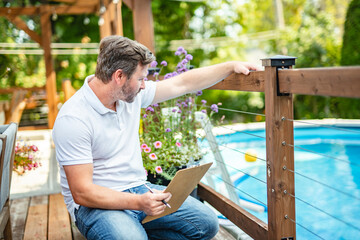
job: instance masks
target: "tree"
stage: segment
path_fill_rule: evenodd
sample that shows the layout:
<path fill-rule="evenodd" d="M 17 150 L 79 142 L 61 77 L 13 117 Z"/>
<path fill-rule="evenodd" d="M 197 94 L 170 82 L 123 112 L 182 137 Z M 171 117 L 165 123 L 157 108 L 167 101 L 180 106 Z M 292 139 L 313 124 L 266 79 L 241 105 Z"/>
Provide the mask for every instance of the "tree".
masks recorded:
<path fill-rule="evenodd" d="M 341 54 L 341 65 L 360 65 L 360 47 L 359 43 L 360 35 L 360 0 L 353 0 L 350 4 L 347 12 L 345 24 L 345 29 L 343 37 L 343 44 Z"/>

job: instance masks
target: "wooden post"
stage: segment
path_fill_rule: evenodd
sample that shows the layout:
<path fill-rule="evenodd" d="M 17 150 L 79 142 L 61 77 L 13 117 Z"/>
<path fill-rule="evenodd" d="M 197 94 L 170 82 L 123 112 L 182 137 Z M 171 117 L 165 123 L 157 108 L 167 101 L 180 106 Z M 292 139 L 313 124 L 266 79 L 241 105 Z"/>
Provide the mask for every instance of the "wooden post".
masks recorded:
<path fill-rule="evenodd" d="M 120 1 L 115 5 L 114 10 L 115 11 L 114 14 L 115 14 L 114 19 L 114 31 L 116 35 L 124 36 L 123 35 L 123 31 L 122 14 L 121 10 L 122 8 L 122 1 Z"/>
<path fill-rule="evenodd" d="M 141 43 L 147 47 L 151 51 L 155 54 L 154 30 L 153 25 L 153 19 L 151 7 L 151 0 L 135 0 L 137 1 L 133 1 L 133 18 L 134 30 L 135 40 Z"/>
<path fill-rule="evenodd" d="M 114 3 L 114 1 L 107 0 L 103 0 L 103 5 L 100 5 L 100 11 L 106 11 L 102 13 L 100 13 L 103 20 L 102 24 L 100 26 L 100 31 L 101 39 L 107 36 L 114 35 L 119 35 L 123 36 L 122 18 L 121 11 L 121 1 Z"/>
<path fill-rule="evenodd" d="M 101 39 L 107 36 L 110 36 L 111 34 L 110 16 L 110 12 L 108 8 L 109 2 L 109 0 L 102 0 L 104 1 L 100 1 L 100 17 L 99 21 L 100 29 L 100 35 Z"/>
<path fill-rule="evenodd" d="M 51 10 L 49 6 L 40 6 L 40 10 L 41 18 L 40 20 L 41 24 L 41 38 L 42 46 L 44 51 L 44 55 L 46 71 L 46 86 L 47 102 L 49 110 L 48 115 L 48 127 L 51 128 L 53 127 L 58 111 L 57 104 L 56 79 L 56 75 L 53 67 L 53 61 L 51 53 L 51 46 L 50 48 L 52 32 L 51 34 L 51 22 L 50 20 Z"/>
<path fill-rule="evenodd" d="M 293 119 L 293 102 L 291 94 L 283 94 L 279 93 L 278 88 L 277 74 L 278 68 L 291 68 L 295 63 L 295 58 L 283 56 L 277 56 L 267 59 L 263 59 L 263 66 L 265 66 L 265 98 L 266 120 L 266 144 L 267 166 L 267 190 L 268 212 L 268 240 L 292 239 L 296 239 L 295 210 L 295 193 L 294 174 L 286 169 L 294 170 L 294 148 L 286 145 L 288 144 L 294 145 L 293 134 L 293 122 L 284 120 L 285 119 Z"/>

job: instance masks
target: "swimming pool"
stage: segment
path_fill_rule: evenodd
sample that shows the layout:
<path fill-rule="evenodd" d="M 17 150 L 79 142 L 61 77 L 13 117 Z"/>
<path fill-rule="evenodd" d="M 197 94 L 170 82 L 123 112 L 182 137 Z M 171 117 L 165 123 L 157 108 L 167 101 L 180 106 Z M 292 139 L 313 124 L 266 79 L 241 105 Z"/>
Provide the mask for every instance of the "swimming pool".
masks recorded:
<path fill-rule="evenodd" d="M 345 127 L 344 131 L 321 127 L 300 127 L 294 129 L 294 145 L 300 148 L 295 148 L 295 170 L 296 222 L 297 239 L 360 239 L 360 127 Z M 241 132 L 217 136 L 217 142 L 221 145 L 220 149 L 228 170 L 234 183 L 240 170 L 252 176 L 241 179 L 238 179 L 237 192 L 241 198 L 253 202 L 257 202 L 260 206 L 267 203 L 266 183 L 266 172 L 265 163 L 266 155 L 265 130 L 244 131 L 253 135 L 246 134 Z M 215 183 L 216 190 L 227 196 L 225 185 L 217 175 L 211 177 Z M 258 158 L 255 162 L 245 162 L 243 153 L 250 149 L 255 150 Z M 260 212 L 247 209 L 251 213 L 263 221 L 267 223 L 267 212 Z M 204 158 L 205 161 L 215 161 L 212 153 L 207 153 Z M 202 146 L 207 146 L 205 140 Z"/>

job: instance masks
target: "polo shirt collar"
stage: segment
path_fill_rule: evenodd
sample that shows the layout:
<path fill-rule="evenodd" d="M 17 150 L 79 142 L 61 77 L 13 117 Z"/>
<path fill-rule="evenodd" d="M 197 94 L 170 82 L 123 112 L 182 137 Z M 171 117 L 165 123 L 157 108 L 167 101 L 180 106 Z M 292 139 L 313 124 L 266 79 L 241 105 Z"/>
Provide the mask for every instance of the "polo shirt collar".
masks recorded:
<path fill-rule="evenodd" d="M 105 107 L 90 87 L 88 83 L 88 81 L 94 77 L 94 75 L 89 75 L 91 76 L 86 77 L 83 87 L 84 87 L 84 96 L 92 108 L 100 114 L 103 115 L 110 112 L 114 113 L 115 111 Z M 116 104 L 117 105 L 119 105 L 118 100 Z"/>

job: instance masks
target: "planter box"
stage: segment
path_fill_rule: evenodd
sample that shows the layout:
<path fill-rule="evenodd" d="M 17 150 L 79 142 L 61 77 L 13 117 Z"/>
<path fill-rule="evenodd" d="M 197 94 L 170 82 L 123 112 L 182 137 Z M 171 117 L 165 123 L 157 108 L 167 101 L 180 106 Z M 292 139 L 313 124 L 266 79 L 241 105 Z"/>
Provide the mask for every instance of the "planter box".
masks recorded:
<path fill-rule="evenodd" d="M 32 131 L 18 131 L 17 136 L 17 140 L 23 140 L 30 144 L 34 144 L 40 149 L 36 157 L 40 160 L 41 166 L 34 170 L 32 170 L 20 176 L 15 172 L 12 173 L 12 177 L 10 197 L 11 199 L 22 198 L 32 196 L 56 193 L 61 192 L 59 171 L 58 168 L 58 164 L 55 157 L 55 150 L 51 134 L 51 130 L 36 130 Z"/>

